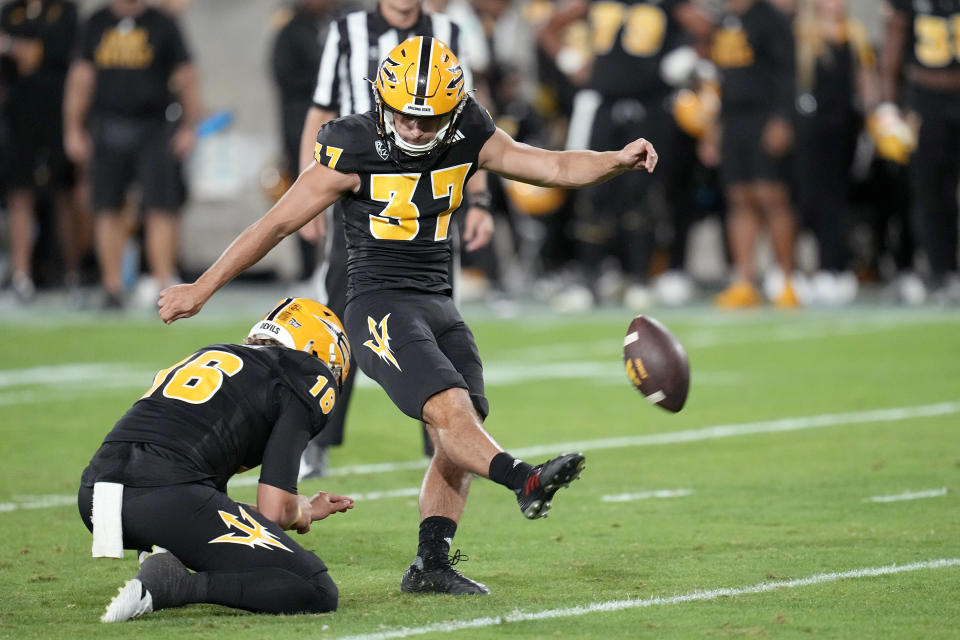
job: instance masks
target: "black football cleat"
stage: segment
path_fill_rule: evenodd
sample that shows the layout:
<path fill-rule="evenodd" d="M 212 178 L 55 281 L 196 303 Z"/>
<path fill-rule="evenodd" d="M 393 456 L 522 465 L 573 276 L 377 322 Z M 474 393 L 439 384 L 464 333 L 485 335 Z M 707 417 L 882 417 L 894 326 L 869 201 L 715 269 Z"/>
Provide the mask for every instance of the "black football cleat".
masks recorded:
<path fill-rule="evenodd" d="M 489 589 L 484 585 L 465 576 L 458 571 L 452 568 L 452 565 L 469 558 L 457 550 L 453 556 L 447 558 L 445 562 L 438 567 L 430 569 L 424 569 L 422 559 L 418 556 L 402 576 L 401 585 L 401 591 L 407 593 L 443 593 L 455 595 L 485 595 L 490 593 Z"/>
<path fill-rule="evenodd" d="M 527 479 L 523 488 L 517 492 L 518 503 L 525 517 L 529 519 L 535 519 L 546 516 L 551 507 L 554 494 L 561 488 L 566 487 L 574 480 L 580 477 L 580 473 L 585 465 L 585 456 L 580 453 L 568 453 L 555 458 L 533 468 L 533 472 Z"/>

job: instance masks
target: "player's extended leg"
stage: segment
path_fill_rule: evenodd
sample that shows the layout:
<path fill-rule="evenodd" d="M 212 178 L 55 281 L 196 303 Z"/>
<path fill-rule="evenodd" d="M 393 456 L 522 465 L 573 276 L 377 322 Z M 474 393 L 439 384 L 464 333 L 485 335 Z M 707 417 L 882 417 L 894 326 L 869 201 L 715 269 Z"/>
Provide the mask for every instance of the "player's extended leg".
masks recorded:
<path fill-rule="evenodd" d="M 354 353 L 361 369 L 385 390 L 399 409 L 412 418 L 424 420 L 430 427 L 430 434 L 437 449 L 424 482 L 421 505 L 426 517 L 421 524 L 421 537 L 436 540 L 453 537 L 462 508 L 467 486 L 464 474 L 474 473 L 489 478 L 514 490 L 527 518 L 535 518 L 545 513 L 556 490 L 570 483 L 582 467 L 583 455 L 569 454 L 536 468 L 508 456 L 484 428 L 481 422 L 488 409 L 483 388 L 482 366 L 473 336 L 448 296 L 383 291 L 354 297 L 346 307 L 345 324 L 350 341 L 357 346 Z M 413 588 L 401 583 L 405 591 L 455 591 L 436 588 Z M 475 588 L 464 593 L 486 593 Z M 442 557 L 444 553 L 436 551 L 429 555 Z"/>
<path fill-rule="evenodd" d="M 451 388 L 435 395 L 424 405 L 424 417 L 431 428 L 431 434 L 439 452 L 452 464 L 463 470 L 488 478 L 513 490 L 517 496 L 520 507 L 526 517 L 532 519 L 545 516 L 551 505 L 553 496 L 557 490 L 568 485 L 577 478 L 584 465 L 584 456 L 578 453 L 566 454 L 535 467 L 511 456 L 501 448 L 485 429 L 465 390 L 460 388 Z M 428 485 L 425 478 L 424 488 L 443 489 L 452 494 L 452 487 L 439 483 Z M 421 497 L 421 509 L 425 503 Z"/>

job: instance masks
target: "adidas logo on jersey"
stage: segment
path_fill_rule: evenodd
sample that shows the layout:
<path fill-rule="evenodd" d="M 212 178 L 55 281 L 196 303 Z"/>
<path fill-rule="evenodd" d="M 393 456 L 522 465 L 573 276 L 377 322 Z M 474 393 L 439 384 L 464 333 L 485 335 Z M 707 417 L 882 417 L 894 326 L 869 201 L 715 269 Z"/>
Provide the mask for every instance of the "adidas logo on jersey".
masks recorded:
<path fill-rule="evenodd" d="M 458 129 L 455 133 L 450 143 L 452 144 L 462 140 L 465 139 L 465 135 L 463 134 L 461 130 Z"/>

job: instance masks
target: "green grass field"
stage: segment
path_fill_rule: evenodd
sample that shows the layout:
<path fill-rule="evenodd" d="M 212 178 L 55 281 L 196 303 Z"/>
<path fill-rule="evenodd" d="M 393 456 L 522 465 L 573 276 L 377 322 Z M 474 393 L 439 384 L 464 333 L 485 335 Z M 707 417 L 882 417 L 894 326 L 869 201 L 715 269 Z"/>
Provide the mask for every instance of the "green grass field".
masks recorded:
<path fill-rule="evenodd" d="M 130 623 L 106 626 L 97 620 L 117 588 L 137 570 L 132 552 L 123 560 L 94 560 L 74 502 L 79 474 L 109 428 L 151 382 L 153 373 L 208 343 L 239 340 L 262 309 L 249 305 L 233 313 L 221 309 L 166 327 L 150 316 L 100 321 L 94 317 L 25 311 L 4 320 L 7 338 L 0 347 L 0 638 L 401 638 L 737 638 L 958 638 L 960 630 L 960 314 L 879 307 L 787 314 L 720 315 L 709 309 L 656 313 L 687 345 L 693 373 L 691 395 L 684 411 L 673 416 L 649 404 L 631 388 L 622 370 L 620 344 L 631 314 L 610 310 L 585 318 L 558 318 L 534 310 L 518 319 L 497 319 L 479 310 L 467 313 L 484 356 L 492 411 L 487 427 L 503 445 L 534 464 L 574 446 L 588 454 L 583 479 L 558 495 L 548 520 L 526 521 L 508 490 L 477 478 L 454 544 L 471 558 L 458 568 L 492 588 L 490 597 L 410 596 L 399 593 L 399 577 L 414 555 L 418 519 L 415 493 L 421 478 L 418 429 L 369 381 L 355 393 L 346 446 L 334 451 L 332 477 L 302 483 L 303 493 L 324 489 L 357 497 L 356 510 L 321 522 L 300 541 L 324 558 L 341 589 L 340 610 L 331 615 L 268 617 L 206 605 L 163 611 Z M 235 499 L 254 500 L 255 471 L 230 491 Z"/>

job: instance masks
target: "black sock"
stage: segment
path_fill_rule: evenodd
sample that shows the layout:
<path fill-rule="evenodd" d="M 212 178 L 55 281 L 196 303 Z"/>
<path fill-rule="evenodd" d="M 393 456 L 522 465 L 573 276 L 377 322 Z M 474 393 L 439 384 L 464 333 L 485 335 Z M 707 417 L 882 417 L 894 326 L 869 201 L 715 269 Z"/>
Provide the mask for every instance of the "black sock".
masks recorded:
<path fill-rule="evenodd" d="M 424 568 L 428 570 L 446 563 L 449 553 L 451 541 L 455 534 L 457 527 L 457 523 L 450 519 L 442 516 L 431 516 L 420 522 L 419 535 L 419 541 L 417 554 L 423 562 Z"/>
<path fill-rule="evenodd" d="M 193 573 L 181 580 L 181 587 L 183 591 L 183 604 L 201 603 L 206 601 L 207 595 L 207 576 L 203 573 Z"/>
<path fill-rule="evenodd" d="M 154 553 L 144 560 L 136 576 L 141 582 L 144 588 L 150 592 L 154 610 L 183 606 L 189 604 L 205 602 L 207 587 L 206 575 L 201 573 L 191 573 L 179 559 L 171 553 Z"/>
<path fill-rule="evenodd" d="M 505 452 L 499 452 L 492 460 L 489 467 L 489 478 L 494 481 L 509 488 L 515 492 L 519 492 L 524 486 L 526 479 L 533 472 L 533 467 L 519 459 L 513 457 L 509 454 Z"/>

